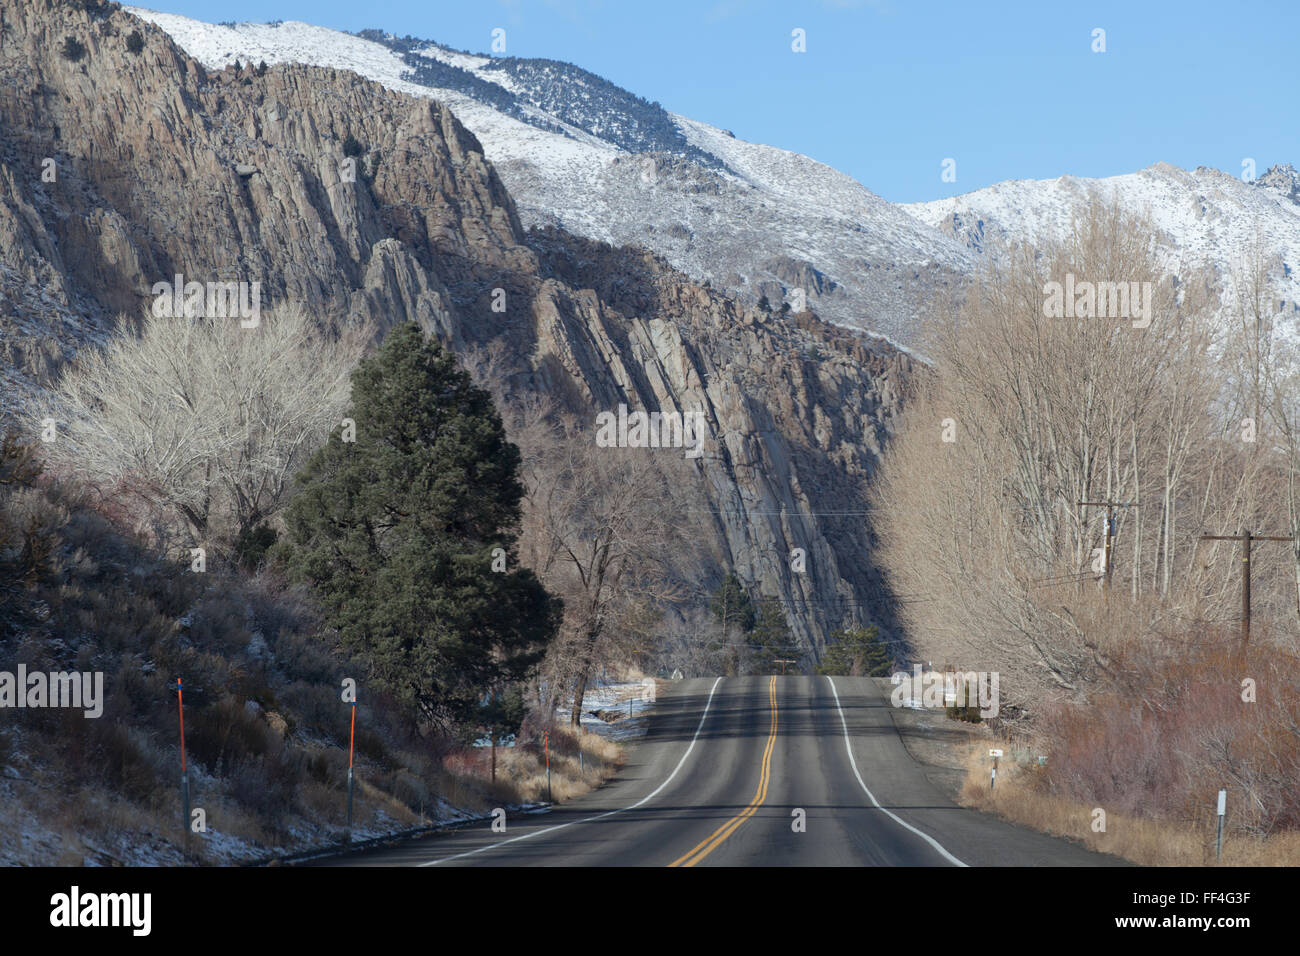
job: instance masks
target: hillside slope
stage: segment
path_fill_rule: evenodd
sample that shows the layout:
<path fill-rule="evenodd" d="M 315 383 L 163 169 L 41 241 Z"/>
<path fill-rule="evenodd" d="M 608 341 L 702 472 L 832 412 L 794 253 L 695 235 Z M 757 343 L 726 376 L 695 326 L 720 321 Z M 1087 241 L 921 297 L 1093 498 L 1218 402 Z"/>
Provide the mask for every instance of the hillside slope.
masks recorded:
<path fill-rule="evenodd" d="M 344 71 L 299 65 L 212 72 L 178 48 L 164 32 L 119 9 L 95 17 L 54 0 L 23 0 L 7 10 L 0 49 L 0 239 L 5 297 L 13 320 L 5 322 L 7 410 L 21 410 L 27 427 L 49 412 L 43 392 L 61 362 L 106 334 L 119 314 L 138 315 L 150 304 L 152 284 L 183 274 L 188 280 L 260 281 L 265 309 L 292 299 L 329 321 L 349 316 L 386 326 L 414 319 L 461 352 L 499 340 L 506 348 L 514 397 L 547 394 L 585 422 L 623 402 L 632 408 L 705 411 L 710 436 L 698 462 L 690 522 L 703 553 L 785 602 L 798 636 L 812 648 L 835 626 L 876 619 L 889 629 L 887 597 L 870 559 L 872 536 L 860 513 L 863 492 L 900 405 L 912 363 L 906 354 L 805 316 L 782 322 L 695 283 L 650 253 L 612 248 L 560 232 L 526 233 L 511 197 L 475 136 L 440 102 L 398 93 Z M 355 183 L 343 177 L 343 144 L 351 136 L 361 147 Z M 57 52 L 68 34 L 81 38 L 87 54 L 75 63 Z M 145 39 L 141 54 L 127 52 L 126 35 L 139 28 Z M 57 160 L 58 181 L 42 182 L 42 158 Z M 807 552 L 807 571 L 790 570 L 795 547 Z M 491 308 L 498 289 L 505 295 L 506 311 Z"/>

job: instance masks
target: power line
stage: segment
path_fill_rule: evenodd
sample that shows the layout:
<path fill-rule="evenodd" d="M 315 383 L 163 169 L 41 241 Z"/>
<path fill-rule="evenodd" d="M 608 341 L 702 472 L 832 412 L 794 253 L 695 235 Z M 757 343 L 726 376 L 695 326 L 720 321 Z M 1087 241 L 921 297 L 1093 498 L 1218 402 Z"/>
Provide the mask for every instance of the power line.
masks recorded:
<path fill-rule="evenodd" d="M 1250 635 L 1251 600 L 1251 560 L 1252 541 L 1280 541 L 1289 542 L 1294 540 L 1294 536 L 1257 535 L 1248 530 L 1244 530 L 1236 535 L 1214 535 L 1202 534 L 1201 540 L 1233 540 L 1242 542 L 1242 615 L 1241 619 L 1242 639 L 1242 648 L 1248 644 Z"/>

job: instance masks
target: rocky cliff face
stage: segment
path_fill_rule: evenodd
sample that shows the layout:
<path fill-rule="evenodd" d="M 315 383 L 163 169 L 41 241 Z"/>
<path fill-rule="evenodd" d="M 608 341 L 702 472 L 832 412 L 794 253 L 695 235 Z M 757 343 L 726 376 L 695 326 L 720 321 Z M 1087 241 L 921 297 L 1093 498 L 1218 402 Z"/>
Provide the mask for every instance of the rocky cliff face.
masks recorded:
<path fill-rule="evenodd" d="M 150 307 L 154 283 L 171 280 L 260 282 L 264 308 L 299 301 L 328 321 L 356 315 L 383 327 L 413 319 L 460 351 L 501 339 L 516 370 L 512 394 L 547 391 L 585 421 L 615 407 L 705 411 L 710 436 L 697 468 L 699 509 L 682 517 L 698 527 L 703 548 L 784 601 L 797 632 L 814 647 L 833 626 L 871 620 L 890 626 L 861 499 L 912 369 L 906 355 L 805 315 L 785 319 L 755 311 L 689 280 L 647 252 L 605 246 L 552 230 L 528 233 L 478 141 L 439 103 L 393 92 L 350 73 L 300 65 L 210 72 L 177 48 L 163 32 L 112 5 L 91 12 L 52 0 L 10 0 L 0 12 L 0 363 L 6 413 L 41 418 L 44 390 L 65 360 Z M 86 48 L 77 60 L 61 52 L 69 35 Z M 805 549 L 806 571 L 792 571 L 790 553 Z M 138 29 L 145 41 L 140 53 L 129 52 L 128 36 Z M 357 156 L 351 177 L 343 144 Z"/>

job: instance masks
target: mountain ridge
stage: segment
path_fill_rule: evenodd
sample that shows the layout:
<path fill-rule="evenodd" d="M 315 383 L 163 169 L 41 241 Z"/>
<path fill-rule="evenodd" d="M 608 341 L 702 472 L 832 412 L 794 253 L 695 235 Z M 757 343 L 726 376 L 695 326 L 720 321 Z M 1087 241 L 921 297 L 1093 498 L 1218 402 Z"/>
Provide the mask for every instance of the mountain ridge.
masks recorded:
<path fill-rule="evenodd" d="M 804 301 L 824 319 L 908 345 L 933 291 L 959 286 L 976 262 L 968 249 L 918 221 L 841 172 L 797 153 L 742 141 L 727 131 L 669 112 L 686 147 L 633 152 L 549 113 L 521 120 L 462 90 L 412 83 L 406 47 L 419 45 L 424 55 L 520 97 L 521 80 L 496 58 L 458 52 L 429 41 L 404 40 L 402 53 L 367 37 L 385 33 L 348 34 L 294 21 L 273 25 L 239 24 L 229 27 L 134 7 L 129 10 L 167 30 L 180 46 L 209 68 L 240 61 L 294 61 L 349 68 L 394 90 L 441 99 L 477 136 L 514 197 L 525 225 L 555 225 L 582 236 L 617 245 L 632 243 L 651 249 L 690 277 L 727 290 L 746 302 L 788 300 L 796 308 Z M 794 285 L 791 273 L 768 269 L 767 262 L 799 262 L 827 279 L 820 292 Z M 615 104 L 606 108 L 611 123 L 625 120 Z M 502 62 L 537 64 L 557 61 L 506 59 Z M 570 75 L 595 76 L 577 66 Z M 715 161 L 694 161 L 701 153 Z M 534 101 L 543 94 L 531 87 Z"/>
<path fill-rule="evenodd" d="M 1282 297 L 1277 310 L 1294 318 L 1300 311 L 1300 188 L 1300 176 L 1291 165 L 1276 165 L 1251 182 L 1205 166 L 1188 171 L 1167 163 L 1158 163 L 1133 173 L 1101 178 L 1064 176 L 1046 180 L 1010 180 L 954 197 L 904 205 L 902 209 L 980 252 L 992 242 L 1019 241 L 1033 243 L 1067 238 L 1075 212 L 1090 201 L 1115 202 L 1150 216 L 1161 257 L 1173 275 L 1184 265 L 1208 267 L 1223 285 L 1230 285 L 1231 271 L 1258 249 L 1267 258 L 1272 258 Z"/>

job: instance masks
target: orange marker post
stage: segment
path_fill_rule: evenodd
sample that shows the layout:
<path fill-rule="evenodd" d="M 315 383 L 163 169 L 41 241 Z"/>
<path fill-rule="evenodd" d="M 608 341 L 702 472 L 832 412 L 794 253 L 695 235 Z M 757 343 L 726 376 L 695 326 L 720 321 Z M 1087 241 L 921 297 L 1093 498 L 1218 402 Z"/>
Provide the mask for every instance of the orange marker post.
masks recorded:
<path fill-rule="evenodd" d="M 354 699 L 351 709 L 351 724 L 349 748 L 348 786 L 347 807 L 346 841 L 350 843 L 353 813 L 353 789 L 354 777 L 353 764 L 355 733 L 356 703 Z"/>

